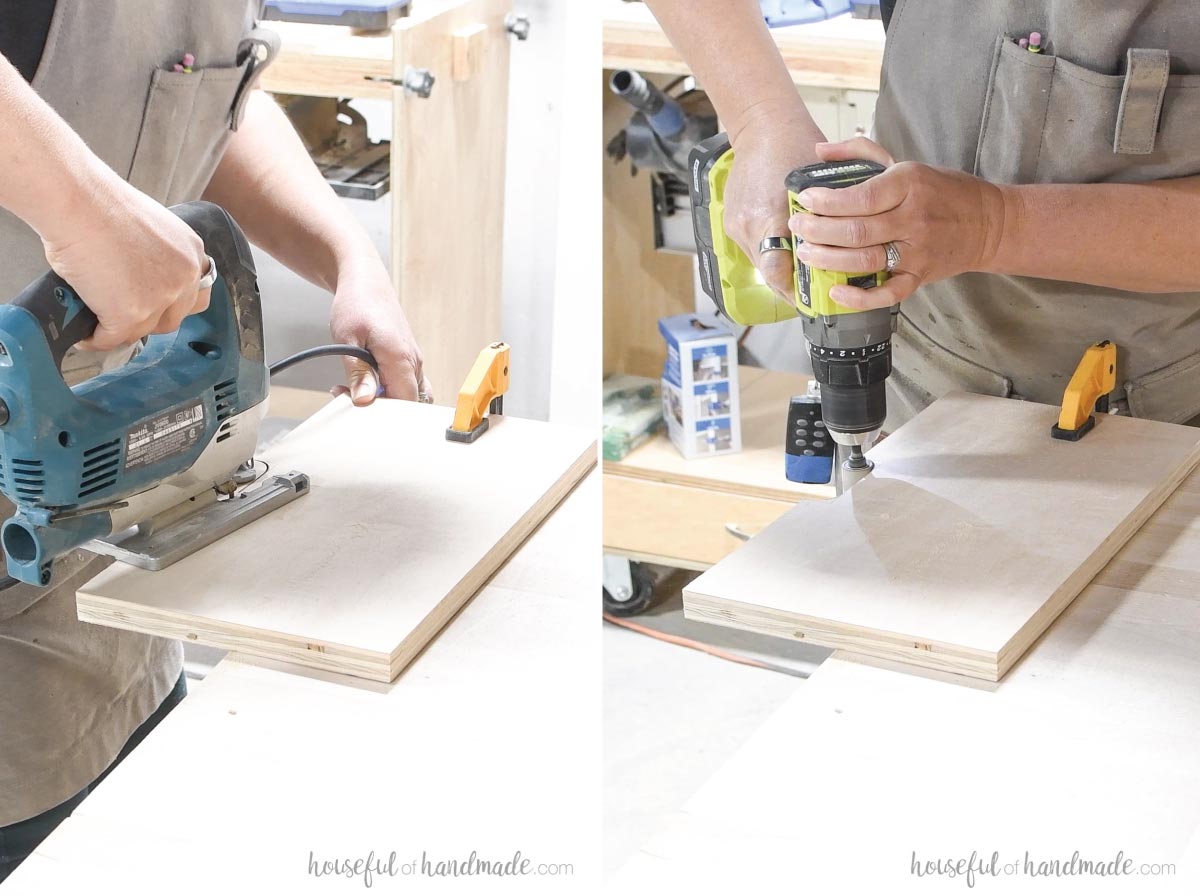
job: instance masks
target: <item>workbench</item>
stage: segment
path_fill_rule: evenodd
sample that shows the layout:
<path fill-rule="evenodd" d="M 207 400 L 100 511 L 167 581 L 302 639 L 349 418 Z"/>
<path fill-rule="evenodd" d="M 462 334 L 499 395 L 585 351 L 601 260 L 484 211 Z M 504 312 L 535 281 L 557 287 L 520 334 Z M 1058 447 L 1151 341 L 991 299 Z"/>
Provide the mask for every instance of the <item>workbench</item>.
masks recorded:
<path fill-rule="evenodd" d="M 478 856 L 508 861 L 517 850 L 536 864 L 569 864 L 545 892 L 585 892 L 598 873 L 599 831 L 599 627 L 587 596 L 595 592 L 600 486 L 595 474 L 580 484 L 396 682 L 384 685 L 229 655 L 200 683 L 191 682 L 192 693 L 9 880 L 4 896 L 74 892 L 171 893 L 329 893 L 363 891 L 363 878 L 330 880 L 309 875 L 310 850 L 317 861 L 397 855 L 397 865 L 421 860 L 423 850 L 434 862 Z M 375 892 L 396 892 L 445 885 L 406 876 L 375 882 Z M 294 396 L 280 395 L 282 406 L 303 407 Z"/>
<path fill-rule="evenodd" d="M 682 457 L 665 434 L 659 434 L 618 462 L 604 462 L 604 552 L 685 569 L 705 570 L 739 546 L 742 538 L 754 535 L 801 500 L 833 498 L 833 486 L 792 483 L 784 475 L 783 438 L 789 397 L 804 394 L 809 377 L 742 366 L 739 370 L 743 450 L 737 453 L 689 460 Z"/>
<path fill-rule="evenodd" d="M 811 892 L 968 892 L 965 879 L 911 873 L 914 853 L 921 862 L 1000 855 L 1001 876 L 978 876 L 973 892 L 983 893 L 1194 893 L 1200 891 L 1200 538 L 1200 473 L 1192 475 L 999 684 L 985 684 L 834 654 L 710 781 L 662 829 L 617 876 L 614 892 L 648 892 L 653 888 L 754 891 L 758 885 L 788 881 Z M 1010 862 L 1068 860 L 1077 849 L 1082 858 L 1109 861 L 1120 851 L 1140 870 L 1143 864 L 1174 864 L 1173 876 L 1146 871 L 1136 877 L 1035 879 L 1002 871 Z"/>
<path fill-rule="evenodd" d="M 274 93 L 390 101 L 393 110 L 390 157 L 391 269 L 398 296 L 423 352 L 426 373 L 433 385 L 438 403 L 451 404 L 480 347 L 501 337 L 501 277 L 510 43 L 506 22 L 512 0 L 415 0 L 410 15 L 398 19 L 389 31 L 363 33 L 347 27 L 270 21 L 265 25 L 282 37 L 279 57 L 263 72 L 262 87 Z M 402 83 L 409 70 L 426 70 L 436 79 L 428 98 L 406 90 Z"/>

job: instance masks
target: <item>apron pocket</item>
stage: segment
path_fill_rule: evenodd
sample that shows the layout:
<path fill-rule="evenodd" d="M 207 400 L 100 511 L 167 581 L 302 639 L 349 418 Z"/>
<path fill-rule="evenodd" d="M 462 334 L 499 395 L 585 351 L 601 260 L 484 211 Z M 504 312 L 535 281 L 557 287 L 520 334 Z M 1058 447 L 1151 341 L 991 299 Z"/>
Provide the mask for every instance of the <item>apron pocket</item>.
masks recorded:
<path fill-rule="evenodd" d="M 1200 354 L 1190 356 L 1128 382 L 1124 386 L 1131 416 L 1174 423 L 1185 423 L 1200 415 Z"/>
<path fill-rule="evenodd" d="M 211 177 L 231 133 L 233 109 L 251 61 L 246 59 L 240 66 L 200 69 L 191 73 L 155 70 L 128 180 L 133 186 L 165 205 L 198 198 Z"/>
<path fill-rule="evenodd" d="M 1181 177 L 1200 173 L 1200 75 L 1170 75 L 1161 91 L 1161 106 L 1156 130 L 1151 122 L 1147 133 L 1131 134 L 1128 112 L 1123 118 L 1122 96 L 1127 96 L 1125 75 L 1103 75 L 1060 58 L 1054 68 L 1054 83 L 1042 140 L 1043 149 L 1035 177 L 1038 183 L 1134 182 Z M 1114 147 L 1120 123 L 1126 144 L 1140 138 L 1149 151 L 1117 152 Z"/>
<path fill-rule="evenodd" d="M 1037 170 L 1040 141 L 1051 96 L 1055 58 L 1041 54 L 1035 54 L 1021 48 L 1011 38 L 1002 35 L 997 41 L 985 104 L 973 174 L 992 182 L 1009 184 L 1033 182 Z"/>
<path fill-rule="evenodd" d="M 130 184 L 160 202 L 165 202 L 170 184 L 191 118 L 192 107 L 203 78 L 196 75 L 159 69 L 154 72 L 130 171 L 127 178 Z"/>
<path fill-rule="evenodd" d="M 1057 56 L 1030 53 L 1003 36 L 998 41 L 984 109 L 974 171 L 976 175 L 997 183 L 1069 183 L 1136 182 L 1200 174 L 1200 75 L 1170 75 L 1156 85 L 1144 72 L 1152 70 L 1161 52 L 1133 50 L 1127 54 L 1127 68 L 1138 73 L 1128 86 L 1126 75 L 1101 74 Z"/>
<path fill-rule="evenodd" d="M 212 176 L 231 136 L 234 125 L 234 106 L 240 99 L 243 83 L 250 65 L 248 60 L 235 68 L 207 68 L 200 72 L 201 84 L 197 92 L 190 123 L 185 140 L 180 152 L 165 204 L 170 205 L 199 198 Z"/>

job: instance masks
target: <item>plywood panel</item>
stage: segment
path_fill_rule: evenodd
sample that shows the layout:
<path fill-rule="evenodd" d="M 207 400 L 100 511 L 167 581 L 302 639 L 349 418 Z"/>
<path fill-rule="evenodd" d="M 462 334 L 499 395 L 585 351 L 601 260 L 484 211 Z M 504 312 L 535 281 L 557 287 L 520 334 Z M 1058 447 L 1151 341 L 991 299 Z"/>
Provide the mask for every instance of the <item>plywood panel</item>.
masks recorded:
<path fill-rule="evenodd" d="M 439 404 L 452 403 L 479 350 L 505 335 L 501 331 L 501 277 L 510 41 L 504 19 L 511 10 L 511 0 L 424 0 L 394 26 L 393 76 L 402 81 L 406 68 L 428 69 L 437 80 L 428 99 L 393 87 L 394 109 L 392 152 L 392 269 L 399 297 L 423 353 L 425 366 Z M 464 81 L 453 78 L 456 37 L 475 32 L 474 66 Z"/>
<path fill-rule="evenodd" d="M 958 393 L 941 399 L 871 452 L 877 470 L 833 502 L 804 502 L 684 591 L 688 616 L 990 680 L 998 680 L 1200 461 L 1200 432 L 1192 428 L 1104 415 L 1092 433 L 1076 444 L 1048 437 L 1058 409 L 1049 406 Z"/>
<path fill-rule="evenodd" d="M 394 678 L 512 553 L 595 463 L 594 435 L 571 428 L 508 417 L 496 419 L 489 432 L 472 445 L 446 442 L 443 434 L 453 415 L 450 409 L 384 399 L 360 410 L 341 397 L 262 456 L 276 472 L 296 469 L 312 477 L 311 493 L 165 570 L 153 573 L 117 564 L 86 585 L 78 596 L 79 616 L 85 621 L 160 635 L 382 681 Z"/>

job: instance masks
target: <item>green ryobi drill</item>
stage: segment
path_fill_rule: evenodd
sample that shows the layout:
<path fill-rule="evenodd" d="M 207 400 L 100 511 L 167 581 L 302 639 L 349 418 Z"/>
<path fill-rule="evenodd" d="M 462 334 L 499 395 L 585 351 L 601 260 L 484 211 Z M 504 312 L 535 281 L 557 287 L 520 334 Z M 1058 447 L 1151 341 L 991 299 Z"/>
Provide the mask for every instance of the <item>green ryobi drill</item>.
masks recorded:
<path fill-rule="evenodd" d="M 810 266 L 796 259 L 792 302 L 784 302 L 762 279 L 750 259 L 724 230 L 724 190 L 735 157 L 726 134 L 719 134 L 695 146 L 690 157 L 690 192 L 702 287 L 726 317 L 743 326 L 772 323 L 801 316 L 815 378 L 819 382 L 822 425 L 847 455 L 839 471 L 844 488 L 872 469 L 862 453 L 882 427 L 886 416 L 885 382 L 891 371 L 891 341 L 899 306 L 861 311 L 838 304 L 828 295 L 831 287 L 842 283 L 870 289 L 887 281 L 887 272 L 837 272 Z M 798 195 L 808 187 L 842 188 L 859 184 L 886 169 L 865 159 L 811 164 L 791 172 L 785 182 L 792 213 L 808 211 L 799 203 Z M 792 426 L 789 421 L 789 451 L 792 443 Z M 813 455 L 812 448 L 799 453 Z"/>

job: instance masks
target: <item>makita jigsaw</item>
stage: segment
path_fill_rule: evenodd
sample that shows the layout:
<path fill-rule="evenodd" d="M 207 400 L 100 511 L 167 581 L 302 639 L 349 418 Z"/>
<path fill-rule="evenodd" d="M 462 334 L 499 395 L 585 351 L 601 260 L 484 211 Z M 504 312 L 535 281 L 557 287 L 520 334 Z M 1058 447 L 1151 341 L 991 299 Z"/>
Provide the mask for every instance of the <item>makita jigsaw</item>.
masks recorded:
<path fill-rule="evenodd" d="M 61 374 L 62 359 L 74 344 L 92 334 L 98 320 L 70 285 L 51 271 L 0 308 L 0 490 L 17 508 L 0 532 L 10 576 L 29 584 L 49 585 L 55 559 L 81 546 L 156 570 L 308 491 L 308 478 L 298 473 L 263 478 L 252 460 L 269 390 L 260 301 L 251 250 L 239 227 L 223 209 L 206 202 L 191 202 L 171 209 L 200 235 L 217 271 L 208 310 L 187 318 L 176 333 L 150 336 L 138 355 L 121 367 L 69 388 Z"/>

